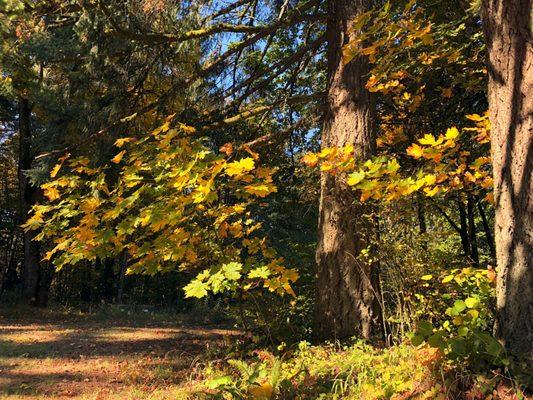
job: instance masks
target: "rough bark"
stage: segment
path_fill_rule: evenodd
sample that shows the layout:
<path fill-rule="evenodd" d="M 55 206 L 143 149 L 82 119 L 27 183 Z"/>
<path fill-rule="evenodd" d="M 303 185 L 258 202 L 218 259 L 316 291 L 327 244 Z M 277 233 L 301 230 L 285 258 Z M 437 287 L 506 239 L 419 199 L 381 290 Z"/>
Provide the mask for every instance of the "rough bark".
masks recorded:
<path fill-rule="evenodd" d="M 371 208 L 366 205 L 356 204 L 354 194 L 343 182 L 342 177 L 322 173 L 319 219 L 319 238 L 316 256 L 317 274 L 315 333 L 319 339 L 334 339 L 358 335 L 364 338 L 370 338 L 380 331 L 379 288 L 378 263 L 359 257 L 361 250 L 371 246 L 372 238 L 376 237 L 376 227 Z M 373 154 L 375 147 L 373 120 L 375 107 L 371 94 L 364 88 L 369 68 L 365 58 L 356 58 L 347 64 L 342 62 L 342 46 L 350 40 L 349 24 L 359 14 L 368 10 L 371 4 L 370 0 L 329 0 L 327 33 L 328 47 L 328 87 L 326 110 L 322 136 L 322 147 L 354 145 L 356 159 L 364 159 Z"/>
<path fill-rule="evenodd" d="M 29 102 L 26 98 L 21 97 L 19 100 L 19 160 L 18 173 L 20 197 L 20 214 L 23 221 L 25 219 L 32 205 L 36 203 L 39 193 L 39 189 L 32 185 L 25 172 L 30 169 L 32 165 L 32 145 L 31 122 L 31 109 Z M 33 240 L 35 236 L 35 231 L 29 231 L 24 233 L 23 238 L 24 253 L 23 274 L 23 287 L 25 300 L 34 305 L 38 302 L 40 258 L 39 244 Z"/>
<path fill-rule="evenodd" d="M 496 257 L 498 270 L 497 289 L 497 320 L 495 331 L 512 355 L 532 361 L 533 355 L 533 188 L 532 180 L 533 168 L 533 44 L 531 28 L 532 0 L 484 0 L 482 14 L 488 51 L 489 79 L 489 102 L 491 126 L 491 151 L 494 174 L 495 226 Z"/>

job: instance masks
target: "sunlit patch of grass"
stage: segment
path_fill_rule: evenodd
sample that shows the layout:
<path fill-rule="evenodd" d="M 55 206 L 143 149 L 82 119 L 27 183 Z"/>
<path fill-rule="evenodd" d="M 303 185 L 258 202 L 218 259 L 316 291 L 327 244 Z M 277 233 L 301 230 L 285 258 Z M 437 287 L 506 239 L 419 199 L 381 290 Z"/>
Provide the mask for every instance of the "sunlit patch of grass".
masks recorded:
<path fill-rule="evenodd" d="M 96 338 L 100 340 L 131 342 L 156 339 L 158 340 L 175 338 L 179 335 L 180 331 L 178 330 L 165 328 L 159 329 L 131 328 L 110 328 L 108 329 L 100 329 L 95 335 Z"/>
<path fill-rule="evenodd" d="M 44 342 L 49 341 L 51 342 L 59 339 L 64 336 L 72 333 L 72 330 L 47 330 L 27 331 L 23 330 L 18 327 L 19 329 L 13 329 L 7 326 L 7 331 L 0 333 L 0 340 L 7 340 L 11 342 L 18 343 L 22 344 L 27 343 Z"/>
<path fill-rule="evenodd" d="M 191 371 L 195 370 L 199 357 L 208 357 L 213 354 L 205 351 L 209 342 L 210 352 L 223 343 L 222 335 L 231 336 L 239 332 L 193 326 L 181 320 L 157 324 L 151 320 L 149 324 L 136 326 L 129 321 L 88 317 L 83 315 L 35 311 L 31 315 L 10 310 L 9 317 L 0 318 L 0 400 L 11 400 L 71 399 L 80 400 L 157 400 L 196 399 L 191 394 Z"/>

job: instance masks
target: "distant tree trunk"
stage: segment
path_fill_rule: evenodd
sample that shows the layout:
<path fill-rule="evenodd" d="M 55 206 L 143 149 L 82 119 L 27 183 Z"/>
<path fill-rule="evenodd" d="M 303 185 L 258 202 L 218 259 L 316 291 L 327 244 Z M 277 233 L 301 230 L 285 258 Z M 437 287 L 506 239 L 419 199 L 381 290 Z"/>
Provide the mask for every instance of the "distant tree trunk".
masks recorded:
<path fill-rule="evenodd" d="M 491 258 L 494 260 L 496 256 L 496 252 L 495 247 L 492 231 L 490 226 L 482 203 L 478 199 L 477 205 L 479 213 L 480 214 L 486 239 L 488 244 Z"/>
<path fill-rule="evenodd" d="M 40 307 L 46 307 L 48 304 L 50 288 L 55 272 L 52 264 L 46 263 L 43 265 L 41 262 L 39 270 L 39 279 L 37 297 L 37 301 L 36 305 Z"/>
<path fill-rule="evenodd" d="M 114 262 L 113 258 L 107 258 L 101 261 L 103 269 L 101 275 L 100 273 L 101 279 L 100 287 L 101 289 L 101 297 L 107 302 L 112 302 L 114 295 L 114 286 L 115 275 L 113 270 Z"/>
<path fill-rule="evenodd" d="M 416 204 L 417 210 L 417 215 L 419 227 L 419 233 L 423 235 L 427 233 L 427 227 L 425 211 L 424 198 L 422 194 L 418 193 L 417 196 Z"/>
<path fill-rule="evenodd" d="M 484 0 L 482 12 L 489 62 L 489 103 L 491 127 L 491 150 L 494 178 L 496 258 L 498 268 L 497 291 L 497 320 L 495 331 L 511 354 L 533 363 L 533 138 L 533 41 L 531 29 L 532 0 Z"/>
<path fill-rule="evenodd" d="M 0 298 L 4 292 L 6 288 L 11 288 L 16 280 L 16 259 L 15 257 L 17 245 L 17 236 L 15 232 L 11 238 L 11 242 L 6 249 L 5 264 L 4 268 L 1 272 L 0 279 Z"/>
<path fill-rule="evenodd" d="M 417 212 L 417 216 L 419 228 L 419 232 L 421 236 L 421 246 L 423 250 L 427 250 L 428 246 L 428 241 L 426 236 L 427 230 L 427 225 L 425 207 L 425 203 L 424 196 L 418 192 L 416 203 Z"/>
<path fill-rule="evenodd" d="M 459 232 L 461 240 L 461 243 L 463 250 L 465 256 L 468 261 L 471 261 L 471 251 L 470 240 L 468 232 L 468 226 L 467 213 L 464 204 L 460 196 L 458 199 L 458 208 L 460 220 Z"/>
<path fill-rule="evenodd" d="M 479 266 L 479 256 L 477 240 L 477 234 L 475 222 L 475 202 L 473 197 L 470 193 L 467 198 L 467 208 L 468 228 L 468 232 L 470 248 L 470 254 L 472 262 L 475 266 Z"/>
<path fill-rule="evenodd" d="M 127 269 L 128 257 L 126 252 L 124 252 L 121 256 L 116 258 L 119 265 L 119 274 L 118 278 L 119 278 L 117 285 L 117 294 L 116 301 L 117 303 L 121 303 L 123 298 L 124 284 L 126 271 Z"/>
<path fill-rule="evenodd" d="M 30 209 L 36 202 L 38 197 L 39 189 L 31 184 L 25 172 L 31 168 L 33 159 L 32 152 L 31 113 L 31 109 L 28 99 L 21 97 L 19 99 L 19 160 L 18 173 L 20 197 L 20 214 L 23 221 L 25 220 Z M 24 257 L 23 270 L 23 287 L 25 300 L 32 304 L 36 305 L 38 301 L 38 297 L 40 258 L 39 244 L 33 240 L 36 234 L 35 231 L 30 231 L 23 234 Z"/>
<path fill-rule="evenodd" d="M 376 236 L 375 220 L 372 215 L 372 208 L 366 205 L 357 204 L 355 195 L 338 177 L 323 172 L 321 179 L 321 186 L 317 254 L 316 252 L 317 274 L 315 333 L 319 339 L 341 338 L 357 335 L 368 339 L 380 331 L 379 288 L 378 263 L 359 257 L 361 250 L 368 248 Z M 342 60 L 342 46 L 348 42 L 351 36 L 348 32 L 351 22 L 358 15 L 370 9 L 371 0 L 329 0 L 327 33 L 328 91 L 325 118 L 322 135 L 322 147 L 354 145 L 356 160 L 365 159 L 374 153 L 375 148 L 374 125 L 374 103 L 371 95 L 365 88 L 369 65 L 363 57 L 357 57 L 346 65 Z"/>

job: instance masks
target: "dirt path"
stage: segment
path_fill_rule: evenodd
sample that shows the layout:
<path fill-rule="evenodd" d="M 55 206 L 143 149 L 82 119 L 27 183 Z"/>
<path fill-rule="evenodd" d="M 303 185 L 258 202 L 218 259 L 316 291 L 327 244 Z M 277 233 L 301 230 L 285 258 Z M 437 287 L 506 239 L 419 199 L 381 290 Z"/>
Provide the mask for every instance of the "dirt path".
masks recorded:
<path fill-rule="evenodd" d="M 239 333 L 233 330 L 173 322 L 148 322 L 141 324 L 133 324 L 127 321 L 97 320 L 84 317 L 69 316 L 64 318 L 47 315 L 34 315 L 30 317 L 0 318 L 0 399 L 16 400 L 53 399 L 105 400 L 110 399 L 150 399 L 155 400 L 187 398 L 188 386 L 197 377 L 199 366 L 207 359 L 217 358 L 217 354 L 238 338 Z"/>

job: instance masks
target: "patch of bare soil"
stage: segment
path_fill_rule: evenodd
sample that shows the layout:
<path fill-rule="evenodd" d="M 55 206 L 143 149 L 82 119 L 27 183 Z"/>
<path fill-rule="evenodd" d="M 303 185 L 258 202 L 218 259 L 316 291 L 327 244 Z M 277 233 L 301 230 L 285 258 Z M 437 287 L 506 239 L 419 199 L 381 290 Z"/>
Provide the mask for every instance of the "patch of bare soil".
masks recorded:
<path fill-rule="evenodd" d="M 194 377 L 196 367 L 201 361 L 214 356 L 240 337 L 240 333 L 234 330 L 176 322 L 147 323 L 143 326 L 133 326 L 129 323 L 109 321 L 98 321 L 80 317 L 61 318 L 42 316 L 38 318 L 17 316 L 16 320 L 11 318 L 0 318 L 0 399 L 94 399 L 98 400 L 117 399 L 167 399 L 186 398 L 187 385 Z"/>

